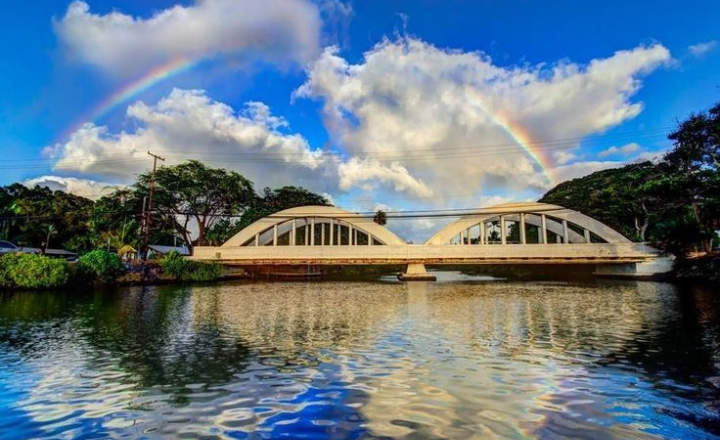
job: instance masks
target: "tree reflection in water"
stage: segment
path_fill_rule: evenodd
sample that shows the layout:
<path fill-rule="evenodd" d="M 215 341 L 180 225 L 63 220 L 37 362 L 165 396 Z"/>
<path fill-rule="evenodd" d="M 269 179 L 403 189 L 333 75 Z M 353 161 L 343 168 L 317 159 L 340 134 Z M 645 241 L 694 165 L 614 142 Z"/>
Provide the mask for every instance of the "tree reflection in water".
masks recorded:
<path fill-rule="evenodd" d="M 713 291 L 654 283 L 546 283 L 474 282 L 466 279 L 461 282 L 419 283 L 259 283 L 185 288 L 171 287 L 65 294 L 13 294 L 0 297 L 0 381 L 0 409 L 17 429 L 18 438 L 100 434 L 269 438 L 304 435 L 316 438 L 359 438 L 377 436 L 392 438 L 710 438 L 718 433 L 719 301 Z"/>

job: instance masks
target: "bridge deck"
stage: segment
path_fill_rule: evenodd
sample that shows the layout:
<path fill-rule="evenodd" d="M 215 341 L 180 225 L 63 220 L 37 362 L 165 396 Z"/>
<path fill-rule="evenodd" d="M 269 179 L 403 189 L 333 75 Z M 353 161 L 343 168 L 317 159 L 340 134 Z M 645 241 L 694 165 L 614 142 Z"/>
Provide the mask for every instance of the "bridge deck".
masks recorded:
<path fill-rule="evenodd" d="M 196 247 L 192 258 L 199 260 L 214 260 L 230 265 L 372 265 L 405 264 L 415 263 L 436 265 L 443 264 L 596 264 L 641 262 L 651 260 L 658 256 L 657 250 L 643 244 L 633 243 L 604 243 L 600 244 L 559 244 L 461 245 L 399 245 L 377 246 L 281 246 L 241 247 Z"/>

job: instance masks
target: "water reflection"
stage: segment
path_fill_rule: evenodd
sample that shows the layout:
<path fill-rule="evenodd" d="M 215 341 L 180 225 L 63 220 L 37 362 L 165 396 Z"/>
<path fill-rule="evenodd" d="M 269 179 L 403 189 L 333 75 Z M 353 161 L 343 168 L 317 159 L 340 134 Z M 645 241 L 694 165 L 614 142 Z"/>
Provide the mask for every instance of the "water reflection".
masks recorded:
<path fill-rule="evenodd" d="M 720 301 L 710 288 L 683 288 L 659 283 L 606 283 L 598 284 L 479 282 L 463 280 L 443 283 L 290 283 L 244 284 L 188 288 L 169 287 L 69 294 L 16 294 L 0 297 L 0 436 L 10 438 L 104 435 L 115 437 L 299 438 L 615 438 L 712 438 L 719 435 Z"/>

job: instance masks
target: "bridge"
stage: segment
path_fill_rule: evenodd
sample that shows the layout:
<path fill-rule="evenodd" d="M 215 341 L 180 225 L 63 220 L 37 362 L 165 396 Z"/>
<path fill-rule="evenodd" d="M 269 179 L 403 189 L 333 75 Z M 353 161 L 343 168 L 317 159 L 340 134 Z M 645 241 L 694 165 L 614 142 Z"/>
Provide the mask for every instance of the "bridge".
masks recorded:
<path fill-rule="evenodd" d="M 407 265 L 407 270 L 400 276 L 405 279 L 432 279 L 425 269 L 425 265 L 495 264 L 593 264 L 600 275 L 649 276 L 669 272 L 672 264 L 656 249 L 642 243 L 634 243 L 606 225 L 580 213 L 560 206 L 540 203 L 512 203 L 477 210 L 450 223 L 423 244 L 408 244 L 388 229 L 374 222 L 372 218 L 333 207 L 319 206 L 303 206 L 282 211 L 259 220 L 241 231 L 220 247 L 196 247 L 192 259 L 217 261 L 226 265 L 247 266 L 392 265 Z"/>

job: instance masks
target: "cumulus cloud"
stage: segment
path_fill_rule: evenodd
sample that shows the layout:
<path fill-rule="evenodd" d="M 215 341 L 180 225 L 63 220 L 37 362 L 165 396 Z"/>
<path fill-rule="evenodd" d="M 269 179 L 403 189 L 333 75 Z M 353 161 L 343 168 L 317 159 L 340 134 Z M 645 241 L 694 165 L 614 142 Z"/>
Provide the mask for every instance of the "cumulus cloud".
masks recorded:
<path fill-rule="evenodd" d="M 321 28 L 320 14 L 316 5 L 306 0 L 199 0 L 192 6 L 177 5 L 159 12 L 148 18 L 133 17 L 117 11 L 103 15 L 91 13 L 89 4 L 81 0 L 72 2 L 63 17 L 55 22 L 55 31 L 71 55 L 81 61 L 98 67 L 110 73 L 125 75 L 138 73 L 178 58 L 199 59 L 221 55 L 257 58 L 270 63 L 308 62 L 317 54 Z"/>
<path fill-rule="evenodd" d="M 699 58 L 703 57 L 713 50 L 714 50 L 717 45 L 717 41 L 711 40 L 712 41 L 703 42 L 693 45 L 688 46 L 688 49 L 692 55 Z"/>
<path fill-rule="evenodd" d="M 615 146 L 611 146 L 611 147 L 598 153 L 598 157 L 604 158 L 610 156 L 627 156 L 640 150 L 641 148 L 639 144 L 635 143 L 630 143 L 619 147 Z"/>
<path fill-rule="evenodd" d="M 165 157 L 168 164 L 178 163 L 188 158 L 197 158 L 211 165 L 240 170 L 259 185 L 281 185 L 290 182 L 318 190 L 327 190 L 337 187 L 332 158 L 328 158 L 322 151 L 312 149 L 304 137 L 294 133 L 287 133 L 287 122 L 282 118 L 273 115 L 264 103 L 248 102 L 242 111 L 237 112 L 228 105 L 210 99 L 203 91 L 176 89 L 153 106 L 138 101 L 127 109 L 128 120 L 137 127 L 133 132 L 112 132 L 108 127 L 87 124 L 73 134 L 68 142 L 46 149 L 46 155 L 55 159 L 54 170 L 103 175 L 118 181 L 131 182 L 135 175 L 145 170 L 149 163 L 148 150 Z"/>
<path fill-rule="evenodd" d="M 397 192 L 406 193 L 423 197 L 431 195 L 432 191 L 422 181 L 411 176 L 406 168 L 398 162 L 393 162 L 389 165 L 385 165 L 373 160 L 362 160 L 355 157 L 348 161 L 339 165 L 338 170 L 340 180 L 339 185 L 340 189 L 345 190 L 349 190 L 354 186 L 359 185 L 368 190 L 374 190 L 378 184 L 383 184 L 391 186 Z"/>
<path fill-rule="evenodd" d="M 582 177 L 592 173 L 606 169 L 617 168 L 626 165 L 626 162 L 622 161 L 583 161 L 557 167 L 553 170 L 553 174 L 555 175 L 559 182 Z"/>
<path fill-rule="evenodd" d="M 65 177 L 47 175 L 27 180 L 21 183 L 29 188 L 34 188 L 35 186 L 46 187 L 54 191 L 58 190 L 94 200 L 104 195 L 108 195 L 122 186 L 93 180 L 70 177 Z"/>
<path fill-rule="evenodd" d="M 544 146 L 538 141 L 577 138 L 601 132 L 637 116 L 643 105 L 631 99 L 642 85 L 639 78 L 671 60 L 669 51 L 659 44 L 619 51 L 607 58 L 593 60 L 584 66 L 566 61 L 548 65 L 509 67 L 497 66 L 483 53 L 441 49 L 412 37 L 394 41 L 386 40 L 367 52 L 360 63 L 352 64 L 340 56 L 337 48 L 329 48 L 308 68 L 308 80 L 294 92 L 294 98 L 310 98 L 322 101 L 325 124 L 334 142 L 356 159 L 342 177 L 343 188 L 367 188 L 368 181 L 391 190 L 417 194 L 432 187 L 432 193 L 448 196 L 493 188 L 516 189 L 546 189 L 551 184 L 530 156 L 517 147 L 516 139 L 534 140 L 533 148 L 572 149 L 578 144 Z M 371 162 L 377 158 L 390 172 Z M 555 165 L 563 161 L 562 155 L 556 155 Z"/>

